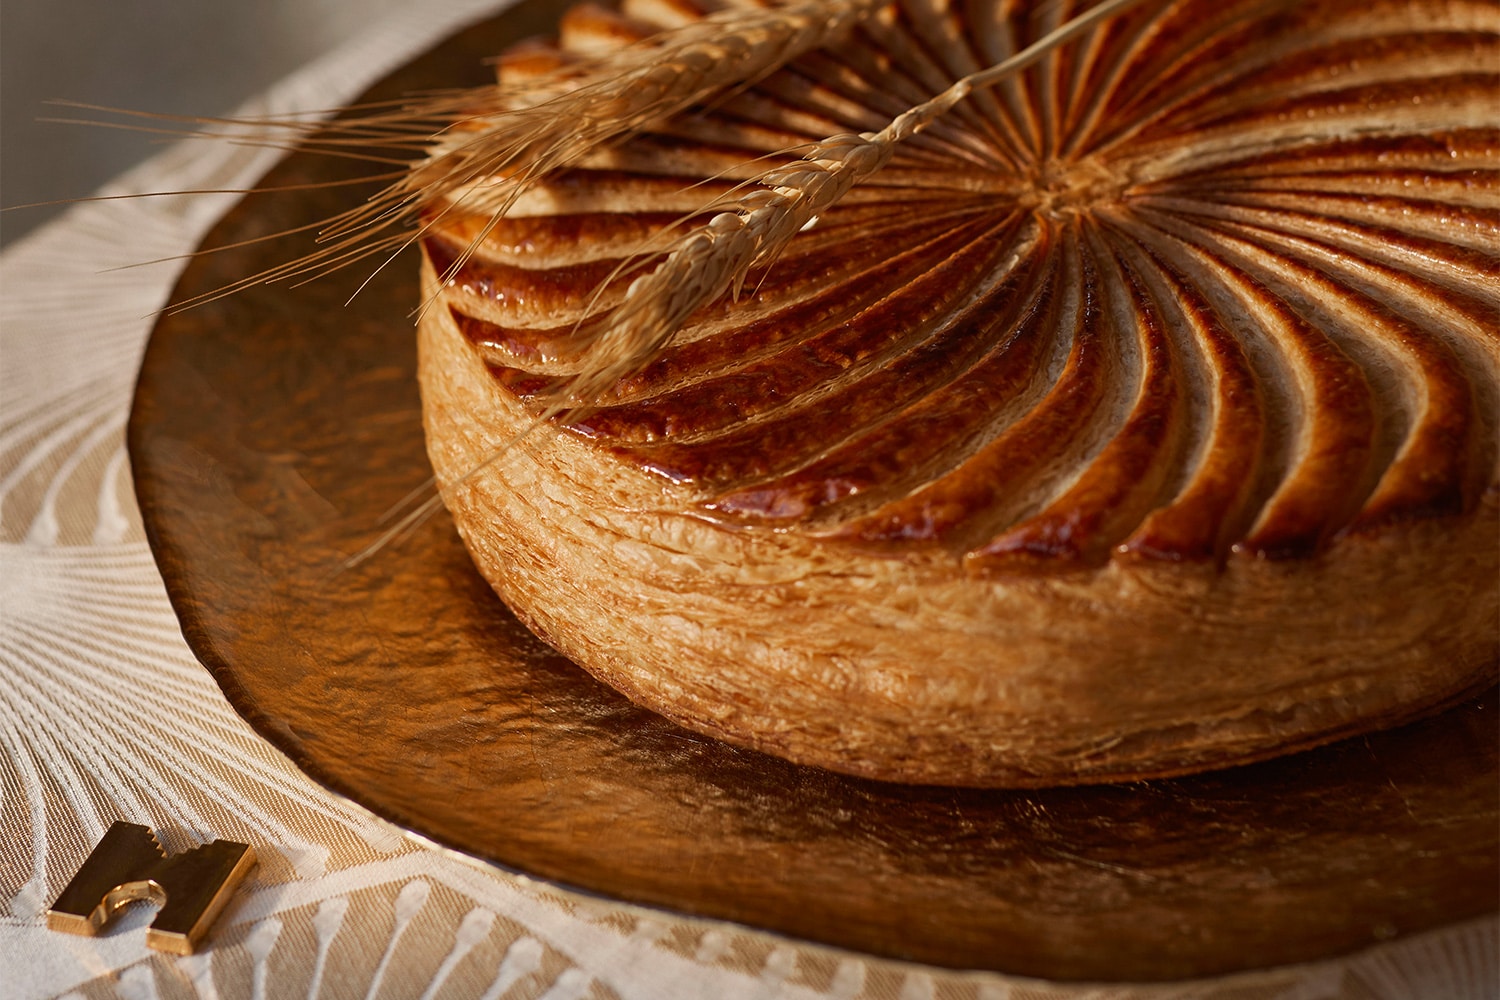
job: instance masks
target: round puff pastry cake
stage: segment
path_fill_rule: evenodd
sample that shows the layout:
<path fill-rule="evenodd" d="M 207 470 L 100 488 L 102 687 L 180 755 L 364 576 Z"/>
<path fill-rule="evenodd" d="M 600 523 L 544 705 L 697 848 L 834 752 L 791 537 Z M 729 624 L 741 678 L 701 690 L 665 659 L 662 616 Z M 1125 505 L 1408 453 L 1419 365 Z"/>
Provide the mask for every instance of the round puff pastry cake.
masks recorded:
<path fill-rule="evenodd" d="M 524 623 L 603 682 L 689 728 L 803 763 L 885 780 L 979 786 L 1032 786 L 1154 777 L 1260 759 L 1433 712 L 1493 680 L 1497 658 L 1497 401 L 1500 311 L 1500 7 L 1487 2 L 1200 0 L 1140 4 L 949 111 L 796 236 L 774 264 L 752 271 L 741 295 L 700 307 L 662 351 L 570 420 L 540 419 L 557 385 L 587 363 L 566 348 L 582 316 L 609 315 L 625 291 L 614 272 L 755 170 L 744 163 L 842 133 L 871 132 L 966 74 L 1004 59 L 1088 5 L 997 0 L 901 0 L 831 45 L 593 155 L 533 188 L 498 222 L 454 203 L 426 228 L 420 366 L 429 449 L 444 498 L 479 568 Z M 691 0 L 627 0 L 620 12 L 581 6 L 565 16 L 557 44 L 518 50 L 501 69 L 523 78 L 702 16 Z"/>

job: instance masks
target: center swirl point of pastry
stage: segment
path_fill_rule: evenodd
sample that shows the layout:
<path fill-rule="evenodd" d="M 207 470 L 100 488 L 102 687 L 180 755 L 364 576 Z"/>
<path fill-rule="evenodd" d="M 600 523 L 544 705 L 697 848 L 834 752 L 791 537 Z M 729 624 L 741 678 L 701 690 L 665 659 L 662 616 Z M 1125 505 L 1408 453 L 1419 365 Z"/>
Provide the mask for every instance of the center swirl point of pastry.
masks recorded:
<path fill-rule="evenodd" d="M 1022 196 L 1022 205 L 1036 212 L 1057 218 L 1088 211 L 1098 206 L 1119 201 L 1128 185 L 1126 179 L 1094 159 L 1070 161 L 1050 159 L 1035 165 L 1029 178 L 1029 189 Z"/>

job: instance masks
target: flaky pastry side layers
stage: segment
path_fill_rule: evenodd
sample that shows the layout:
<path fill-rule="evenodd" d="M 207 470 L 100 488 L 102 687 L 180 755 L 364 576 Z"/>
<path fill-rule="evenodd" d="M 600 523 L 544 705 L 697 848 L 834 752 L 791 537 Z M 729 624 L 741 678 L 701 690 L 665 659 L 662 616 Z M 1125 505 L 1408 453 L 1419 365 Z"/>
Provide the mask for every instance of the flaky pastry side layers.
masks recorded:
<path fill-rule="evenodd" d="M 446 502 L 481 570 L 523 621 L 593 674 L 642 704 L 695 729 L 803 762 L 881 779 L 972 785 L 1038 785 L 1163 775 L 1261 758 L 1411 718 L 1458 699 L 1495 675 L 1500 569 L 1496 437 L 1500 240 L 1500 133 L 1492 119 L 1500 14 L 1491 3 L 1142 3 L 1003 85 L 960 104 L 799 234 L 776 263 L 751 274 L 743 295 L 700 308 L 663 352 L 570 423 L 536 422 L 550 391 L 588 361 L 570 352 L 579 318 L 618 308 L 626 282 L 605 284 L 621 261 L 655 262 L 648 240 L 690 225 L 704 204 L 753 172 L 744 162 L 845 132 L 869 131 L 959 77 L 1023 47 L 1079 5 L 911 2 L 754 84 L 600 153 L 528 192 L 499 223 L 449 210 L 426 233 L 420 368 L 430 452 Z M 595 52 L 697 14 L 681 2 L 571 12 L 558 46 L 511 57 L 513 73 Z"/>

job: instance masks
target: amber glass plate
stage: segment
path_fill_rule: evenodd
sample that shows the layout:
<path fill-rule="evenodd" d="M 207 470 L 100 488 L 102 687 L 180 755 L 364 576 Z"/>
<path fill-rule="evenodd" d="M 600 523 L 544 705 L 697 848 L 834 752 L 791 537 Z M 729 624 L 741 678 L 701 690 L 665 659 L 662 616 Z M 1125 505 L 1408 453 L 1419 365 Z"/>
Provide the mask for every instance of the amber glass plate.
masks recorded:
<path fill-rule="evenodd" d="M 1500 805 L 1495 691 L 1427 722 L 1268 763 L 1180 780 L 1018 793 L 893 786 L 841 777 L 715 743 L 638 709 L 531 636 L 490 593 L 442 512 L 358 566 L 345 563 L 383 533 L 382 514 L 426 480 L 411 314 L 417 300 L 416 259 L 399 259 L 344 305 L 358 279 L 256 287 L 161 320 L 149 342 L 128 438 L 146 530 L 189 643 L 245 719 L 319 783 L 434 841 L 517 871 L 631 902 L 728 920 L 873 954 L 1061 979 L 1146 980 L 1188 977 L 1315 959 L 1488 912 L 1497 906 Z M 482 80 L 484 60 L 509 41 L 545 29 L 553 5 L 534 2 L 467 31 L 383 81 L 368 99 Z M 222 245 L 325 218 L 364 195 L 357 187 L 247 196 L 204 243 Z M 306 251 L 275 241 L 197 258 L 174 293 L 181 301 Z M 360 168 L 299 152 L 278 165 L 262 186 L 345 180 Z"/>

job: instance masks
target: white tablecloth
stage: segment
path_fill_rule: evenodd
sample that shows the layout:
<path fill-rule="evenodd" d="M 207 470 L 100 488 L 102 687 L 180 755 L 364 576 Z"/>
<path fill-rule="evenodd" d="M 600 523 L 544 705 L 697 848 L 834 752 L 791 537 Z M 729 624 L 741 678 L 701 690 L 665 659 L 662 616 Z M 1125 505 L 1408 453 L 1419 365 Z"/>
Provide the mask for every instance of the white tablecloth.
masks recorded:
<path fill-rule="evenodd" d="M 122 438 L 136 371 L 151 321 L 179 269 L 178 261 L 111 270 L 188 252 L 233 196 L 191 195 L 88 203 L 15 244 L 0 261 L 0 719 L 0 997 L 315 997 L 776 998 L 869 998 L 873 1000 L 1050 1000 L 1054 998 L 1432 998 L 1489 998 L 1500 980 L 1497 921 L 1488 919 L 1397 942 L 1343 960 L 1188 984 L 1072 986 L 916 967 L 807 945 L 748 930 L 587 899 L 428 847 L 311 782 L 237 717 L 183 642 L 143 535 Z M 46 931 L 42 913 L 112 821 L 148 823 L 174 851 L 218 837 L 253 843 L 262 860 L 197 955 L 178 959 L 146 949 L 143 929 L 155 913 L 137 905 L 103 937 L 79 938 Z M 417 2 L 290 78 L 244 110 L 260 114 L 335 105 L 455 28 L 495 8 L 493 0 Z M 236 187 L 255 179 L 273 154 L 199 140 L 176 146 L 106 189 L 108 193 Z"/>

